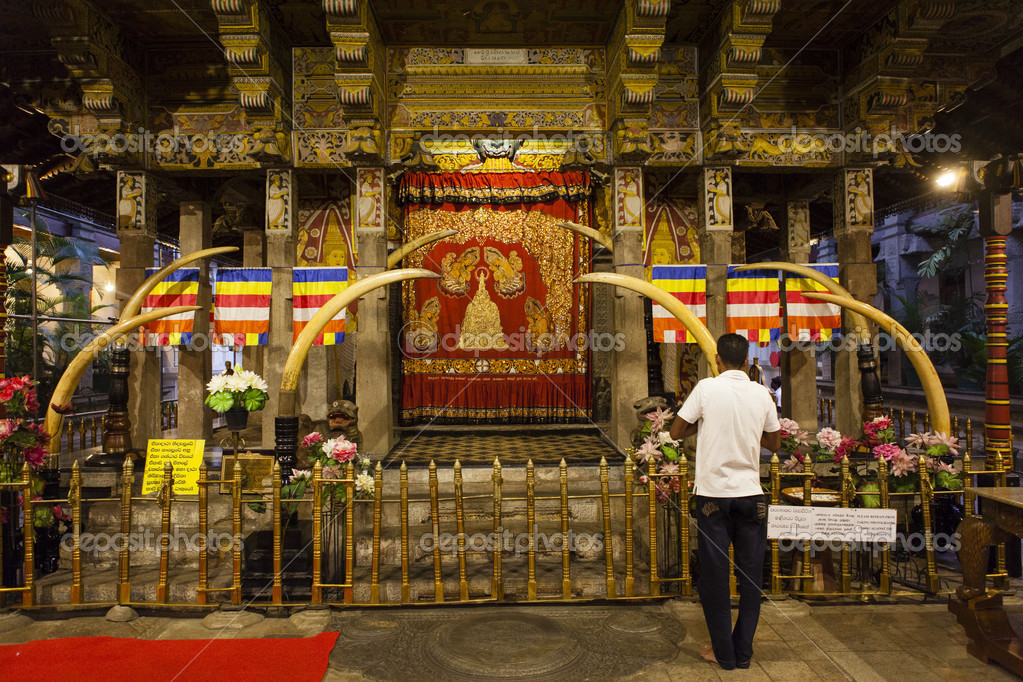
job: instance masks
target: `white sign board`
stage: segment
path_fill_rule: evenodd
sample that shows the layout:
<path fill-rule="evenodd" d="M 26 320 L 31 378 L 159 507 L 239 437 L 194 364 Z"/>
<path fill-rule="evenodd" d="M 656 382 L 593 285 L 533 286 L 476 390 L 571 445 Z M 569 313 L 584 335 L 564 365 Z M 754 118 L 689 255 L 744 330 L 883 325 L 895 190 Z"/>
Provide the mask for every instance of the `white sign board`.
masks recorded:
<path fill-rule="evenodd" d="M 498 49 L 476 48 L 465 48 L 465 64 L 498 64 L 502 65 L 519 64 L 527 64 L 527 49 L 522 49 L 510 48 Z"/>
<path fill-rule="evenodd" d="M 895 542 L 897 511 L 893 509 L 857 509 L 771 505 L 769 509 L 767 534 L 769 539 L 789 539 L 800 540 L 877 543 Z"/>

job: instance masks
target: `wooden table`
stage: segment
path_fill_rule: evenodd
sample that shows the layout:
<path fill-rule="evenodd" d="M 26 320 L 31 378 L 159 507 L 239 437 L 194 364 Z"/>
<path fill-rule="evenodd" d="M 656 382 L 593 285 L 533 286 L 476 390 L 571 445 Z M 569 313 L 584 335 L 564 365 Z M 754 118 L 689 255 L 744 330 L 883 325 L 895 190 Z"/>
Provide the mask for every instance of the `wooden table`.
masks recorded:
<path fill-rule="evenodd" d="M 969 653 L 987 663 L 996 661 L 1019 676 L 1023 676 L 1023 642 L 1012 627 L 1004 610 L 1000 592 L 985 589 L 990 545 L 1010 540 L 1014 536 L 1023 536 L 1023 488 L 993 487 L 975 487 L 970 490 L 983 500 L 982 517 L 965 517 L 958 529 L 960 544 L 958 555 L 963 571 L 963 584 L 956 591 L 956 597 L 950 597 L 948 607 L 963 627 L 971 641 L 967 647 Z"/>

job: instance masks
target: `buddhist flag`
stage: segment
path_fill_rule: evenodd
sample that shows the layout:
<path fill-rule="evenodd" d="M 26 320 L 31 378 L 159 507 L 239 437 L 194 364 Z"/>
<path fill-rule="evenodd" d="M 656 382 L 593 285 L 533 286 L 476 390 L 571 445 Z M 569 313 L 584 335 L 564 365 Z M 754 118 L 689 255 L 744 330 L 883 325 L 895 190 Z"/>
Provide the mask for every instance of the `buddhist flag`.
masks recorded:
<path fill-rule="evenodd" d="M 312 267 L 295 267 L 293 271 L 293 340 L 297 339 L 302 330 L 320 308 L 334 296 L 344 290 L 348 283 L 348 268 Z M 331 345 L 341 343 L 344 338 L 346 310 L 342 309 L 316 338 L 313 345 Z"/>
<path fill-rule="evenodd" d="M 196 305 L 199 286 L 199 268 L 180 268 L 170 274 L 148 294 L 141 309 L 143 313 L 162 308 L 187 305 Z M 194 321 L 194 312 L 187 312 L 156 320 L 143 329 L 143 337 L 147 346 L 161 346 L 191 344 Z M 156 272 L 157 268 L 148 268 L 145 273 L 147 278 Z"/>
<path fill-rule="evenodd" d="M 827 292 L 826 288 L 818 283 L 795 273 L 785 272 L 786 305 L 788 320 L 788 333 L 791 339 L 802 341 L 827 341 L 840 332 L 841 322 L 841 308 L 836 305 L 821 301 L 810 299 L 803 296 L 803 292 Z M 808 266 L 838 282 L 838 263 L 834 264 L 812 264 Z"/>
<path fill-rule="evenodd" d="M 656 265 L 651 267 L 651 280 L 654 285 L 670 293 L 689 308 L 706 325 L 706 265 Z M 681 323 L 662 306 L 654 302 L 652 307 L 654 338 L 655 342 L 672 343 L 693 343 L 697 341 Z"/>
<path fill-rule="evenodd" d="M 229 346 L 250 346 L 267 344 L 268 340 L 272 277 L 272 268 L 218 268 L 214 288 L 214 306 L 213 325 L 214 343 Z"/>
<path fill-rule="evenodd" d="M 727 282 L 726 315 L 728 332 L 740 334 L 753 343 L 766 344 L 780 339 L 780 305 L 778 272 L 774 270 L 735 271 L 736 266 L 729 265 L 727 272 Z"/>

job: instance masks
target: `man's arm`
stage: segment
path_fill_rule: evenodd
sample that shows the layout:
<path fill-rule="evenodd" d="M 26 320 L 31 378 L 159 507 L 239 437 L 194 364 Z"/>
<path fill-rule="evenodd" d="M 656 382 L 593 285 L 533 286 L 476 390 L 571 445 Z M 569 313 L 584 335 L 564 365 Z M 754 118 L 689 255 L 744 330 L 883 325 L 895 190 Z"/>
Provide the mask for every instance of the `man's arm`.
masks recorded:
<path fill-rule="evenodd" d="M 698 427 L 696 423 L 689 423 L 680 417 L 676 417 L 672 423 L 669 432 L 669 437 L 676 441 L 697 433 Z M 779 446 L 780 448 L 780 439 Z"/>
<path fill-rule="evenodd" d="M 781 439 L 780 430 L 772 432 L 763 432 L 760 441 L 761 446 L 773 452 L 777 452 L 781 446 Z"/>

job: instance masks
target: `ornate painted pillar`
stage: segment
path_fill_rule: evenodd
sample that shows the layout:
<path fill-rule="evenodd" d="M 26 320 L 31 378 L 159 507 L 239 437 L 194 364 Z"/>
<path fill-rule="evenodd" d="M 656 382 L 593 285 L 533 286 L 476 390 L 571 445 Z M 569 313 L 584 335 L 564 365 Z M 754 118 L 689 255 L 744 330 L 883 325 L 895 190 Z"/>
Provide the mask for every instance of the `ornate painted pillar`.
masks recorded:
<path fill-rule="evenodd" d="M 836 239 L 840 282 L 856 300 L 871 304 L 877 290 L 876 271 L 871 248 L 871 239 L 874 224 L 872 170 L 868 168 L 856 169 L 848 168 L 840 171 L 836 176 L 834 191 L 834 234 Z M 842 337 L 851 341 L 854 335 L 858 346 L 847 344 L 835 356 L 836 426 L 841 433 L 855 435 L 860 433 L 864 416 L 860 366 L 857 353 L 844 349 L 858 347 L 859 336 L 849 323 L 849 316 L 843 312 Z"/>
<path fill-rule="evenodd" d="M 256 268 L 266 266 L 266 233 L 263 225 L 241 225 L 243 242 L 242 253 L 242 263 L 244 267 Z M 264 377 L 263 358 L 263 348 L 259 346 L 245 346 L 242 350 L 242 367 Z M 249 413 L 248 426 L 259 428 L 261 433 L 265 410 Z M 212 368 L 218 374 L 223 368 Z"/>
<path fill-rule="evenodd" d="M 718 167 L 703 167 L 699 179 L 700 198 L 698 202 L 699 232 L 702 262 L 707 265 L 707 326 L 715 339 L 726 331 L 727 266 L 733 262 L 733 244 L 734 230 L 732 169 L 726 166 Z M 701 358 L 700 367 L 700 377 L 708 376 L 707 361 Z"/>
<path fill-rule="evenodd" d="M 630 446 L 630 434 L 636 423 L 635 412 L 632 406 L 635 401 L 648 395 L 646 330 L 644 309 L 645 301 L 639 294 L 616 287 L 611 308 L 613 326 L 616 331 L 625 335 L 625 349 L 614 354 L 612 363 L 611 396 L 611 434 L 616 444 L 623 448 Z M 613 252 L 614 272 L 645 279 L 642 250 L 645 200 L 642 167 L 619 167 L 614 170 L 614 183 L 611 208 L 614 228 Z"/>
<path fill-rule="evenodd" d="M 1006 470 L 1012 470 L 1010 398 L 1008 386 L 1006 331 L 1008 306 L 1006 296 L 1008 271 L 1006 252 L 1006 236 L 1012 230 L 1012 200 L 1010 194 L 989 194 L 980 200 L 980 232 L 985 242 L 985 277 L 987 292 L 985 307 L 987 338 L 987 370 L 985 412 L 985 429 L 986 455 L 993 459 L 1000 452 Z"/>
<path fill-rule="evenodd" d="M 161 349 L 146 348 L 140 343 L 113 349 L 110 408 L 104 422 L 103 437 L 103 452 L 118 455 L 132 448 L 145 451 L 149 439 L 162 437 L 161 413 L 162 387 Z M 145 269 L 153 266 L 155 241 L 157 230 L 155 181 L 153 175 L 140 171 L 119 171 L 117 175 L 117 233 L 120 243 L 120 263 L 116 275 L 117 299 L 121 306 L 146 279 Z"/>
<path fill-rule="evenodd" d="M 267 174 L 266 249 L 266 265 L 272 268 L 272 290 L 276 292 L 271 301 L 270 327 L 268 343 L 263 349 L 264 378 L 269 386 L 269 399 L 264 411 L 266 415 L 262 421 L 262 442 L 265 448 L 275 443 L 275 418 L 279 413 L 279 391 L 283 375 L 283 369 L 292 345 L 292 269 L 297 263 L 296 241 L 297 221 L 295 174 L 292 170 L 268 169 Z M 297 417 L 294 425 L 297 432 Z"/>
<path fill-rule="evenodd" d="M 394 443 L 394 421 L 393 398 L 390 388 L 391 366 L 391 338 L 388 316 L 389 289 L 381 287 L 360 300 L 358 310 L 358 331 L 355 339 L 346 339 L 346 343 L 356 341 L 356 402 L 359 409 L 359 427 L 363 434 L 365 451 L 380 457 L 389 453 Z M 362 167 L 357 170 L 357 191 L 354 215 L 356 244 L 358 249 L 358 279 L 385 271 L 387 256 L 386 195 L 387 186 L 383 167 Z"/>
<path fill-rule="evenodd" d="M 213 411 L 203 404 L 206 396 L 206 385 L 212 376 L 212 356 L 211 352 L 209 314 L 212 307 L 212 290 L 209 279 L 209 267 L 207 261 L 197 263 L 199 271 L 199 287 L 196 303 L 201 309 L 195 313 L 192 343 L 181 347 L 179 354 L 178 379 L 178 437 L 185 439 L 204 439 L 211 442 Z M 179 244 L 182 255 L 212 247 L 212 205 L 208 202 L 189 201 L 180 203 L 179 224 Z"/>
<path fill-rule="evenodd" d="M 782 344 L 781 359 L 782 403 L 782 414 L 798 422 L 801 427 L 813 433 L 817 432 L 817 398 L 815 353 L 811 344 L 799 344 L 798 339 L 788 336 L 788 319 L 787 312 L 783 320 L 782 339 L 788 342 Z M 783 260 L 791 263 L 808 264 L 810 255 L 810 239 L 809 204 L 808 200 L 787 201 L 786 212 L 786 228 L 782 245 Z"/>

